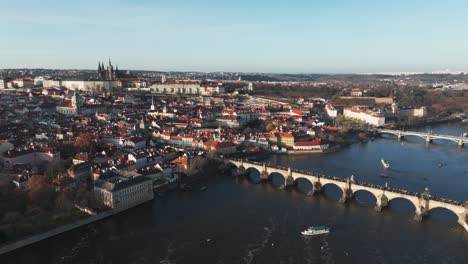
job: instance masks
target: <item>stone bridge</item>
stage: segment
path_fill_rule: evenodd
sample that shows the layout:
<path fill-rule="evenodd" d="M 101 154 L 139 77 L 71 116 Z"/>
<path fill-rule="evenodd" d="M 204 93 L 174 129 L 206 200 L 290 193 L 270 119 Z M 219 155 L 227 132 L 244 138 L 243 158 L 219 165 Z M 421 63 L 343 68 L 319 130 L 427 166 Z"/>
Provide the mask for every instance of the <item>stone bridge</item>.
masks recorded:
<path fill-rule="evenodd" d="M 456 136 L 446 135 L 432 134 L 432 132 L 426 133 L 422 132 L 408 131 L 397 130 L 383 129 L 378 129 L 377 132 L 381 134 L 389 134 L 394 135 L 399 139 L 401 139 L 407 136 L 412 136 L 419 137 L 425 139 L 425 141 L 429 143 L 433 141 L 431 140 L 438 139 L 442 139 L 454 142 L 460 146 L 462 146 L 466 143 L 468 143 L 468 138 L 462 136 L 458 137 Z"/>
<path fill-rule="evenodd" d="M 432 197 L 427 190 L 423 193 L 411 193 L 407 191 L 393 188 L 374 185 L 365 183 L 357 182 L 353 180 L 327 176 L 303 171 L 293 170 L 290 168 L 266 166 L 266 164 L 229 159 L 224 161 L 235 166 L 239 172 L 245 172 L 251 168 L 258 171 L 262 180 L 269 180 L 274 172 L 284 177 L 284 184 L 280 187 L 283 188 L 289 185 L 294 185 L 298 179 L 304 179 L 310 182 L 312 186 L 311 194 L 322 191 L 323 187 L 331 184 L 339 187 L 342 192 L 342 196 L 339 201 L 345 203 L 347 200 L 353 198 L 355 193 L 359 191 L 365 191 L 371 193 L 376 199 L 375 210 L 380 211 L 387 206 L 391 200 L 399 198 L 408 200 L 415 208 L 415 220 L 420 221 L 429 214 L 432 209 L 439 208 L 444 208 L 454 213 L 458 217 L 457 222 L 468 231 L 467 215 L 468 213 L 468 204 L 441 198 Z"/>

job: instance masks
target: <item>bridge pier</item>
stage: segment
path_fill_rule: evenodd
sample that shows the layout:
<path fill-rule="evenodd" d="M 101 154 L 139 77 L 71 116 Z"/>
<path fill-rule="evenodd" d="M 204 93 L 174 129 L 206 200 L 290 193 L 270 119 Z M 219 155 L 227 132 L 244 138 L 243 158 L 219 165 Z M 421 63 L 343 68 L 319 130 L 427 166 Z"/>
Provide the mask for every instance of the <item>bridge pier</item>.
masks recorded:
<path fill-rule="evenodd" d="M 346 203 L 347 200 L 351 198 L 353 198 L 353 193 L 351 189 L 346 189 L 342 191 L 344 192 L 343 193 L 342 196 L 339 201 L 341 203 Z"/>
<path fill-rule="evenodd" d="M 459 139 L 458 146 L 463 147 L 464 145 L 464 143 L 461 139 L 460 141 Z"/>
<path fill-rule="evenodd" d="M 428 211 L 426 207 L 421 206 L 420 207 L 416 209 L 416 213 L 414 217 L 414 220 L 418 222 L 421 222 L 424 218 L 424 217 L 428 215 Z"/>
<path fill-rule="evenodd" d="M 269 175 L 267 171 L 265 169 L 260 175 L 260 180 L 267 181 L 269 179 Z"/>
<path fill-rule="evenodd" d="M 314 183 L 313 184 L 313 192 L 315 193 L 319 193 L 323 191 L 323 190 L 322 186 L 320 182 L 316 182 Z"/>
<path fill-rule="evenodd" d="M 267 169 L 267 167 L 265 163 L 263 163 L 263 169 L 261 173 L 260 174 L 260 180 L 267 180 L 269 179 L 269 175 Z"/>
<path fill-rule="evenodd" d="M 377 198 L 376 204 L 374 208 L 374 210 L 379 212 L 383 210 L 382 209 L 388 206 L 388 198 L 383 194 L 382 194 L 375 198 Z"/>
<path fill-rule="evenodd" d="M 285 183 L 278 188 L 283 189 L 287 187 L 287 186 L 291 186 L 294 185 L 294 178 L 291 176 L 287 176 L 285 180 Z"/>
<path fill-rule="evenodd" d="M 240 165 L 237 169 L 237 173 L 238 175 L 246 172 L 246 170 L 244 166 L 242 165 Z"/>
<path fill-rule="evenodd" d="M 398 141 L 399 140 L 400 140 L 404 138 L 404 137 L 401 132 L 397 134 Z"/>
<path fill-rule="evenodd" d="M 427 137 L 426 135 L 425 141 L 426 139 L 426 143 L 431 143 L 432 141 L 432 139 L 430 135 L 428 135 Z"/>

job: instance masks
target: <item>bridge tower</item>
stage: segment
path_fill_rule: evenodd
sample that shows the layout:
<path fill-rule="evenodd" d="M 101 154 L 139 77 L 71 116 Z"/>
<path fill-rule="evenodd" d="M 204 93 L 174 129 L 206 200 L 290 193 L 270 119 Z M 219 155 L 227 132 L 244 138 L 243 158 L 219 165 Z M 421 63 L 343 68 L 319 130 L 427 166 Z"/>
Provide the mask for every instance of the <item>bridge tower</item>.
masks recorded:
<path fill-rule="evenodd" d="M 340 203 L 344 203 L 349 199 L 353 197 L 353 192 L 351 186 L 352 184 L 350 179 L 348 178 L 346 182 L 346 185 L 344 189 L 343 187 L 343 192 L 342 196 L 339 201 Z"/>
<path fill-rule="evenodd" d="M 425 216 L 427 216 L 429 212 L 428 210 L 429 206 L 429 203 L 431 196 L 429 192 L 429 189 L 426 187 L 424 192 L 419 196 L 418 201 L 418 205 L 416 209 L 416 213 L 414 219 L 415 220 L 419 222 L 421 222 Z"/>

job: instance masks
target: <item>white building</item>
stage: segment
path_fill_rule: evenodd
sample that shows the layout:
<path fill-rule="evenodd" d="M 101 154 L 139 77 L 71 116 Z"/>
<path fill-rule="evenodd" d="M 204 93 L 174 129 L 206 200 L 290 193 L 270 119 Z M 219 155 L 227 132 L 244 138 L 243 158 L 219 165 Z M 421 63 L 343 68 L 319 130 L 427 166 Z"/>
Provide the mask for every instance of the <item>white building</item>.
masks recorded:
<path fill-rule="evenodd" d="M 361 107 L 354 107 L 352 108 L 348 108 L 344 109 L 343 115 L 346 117 L 353 118 L 360 120 L 368 124 L 375 126 L 383 126 L 385 123 L 385 116 L 381 114 L 370 111 Z"/>
<path fill-rule="evenodd" d="M 97 92 L 106 91 L 113 92 L 119 89 L 119 81 L 105 81 L 99 80 L 95 81 L 75 80 L 43 80 L 43 87 L 46 88 L 58 87 L 62 87 L 66 88 L 70 90 L 89 91 L 99 91 Z"/>
<path fill-rule="evenodd" d="M 321 139 L 317 138 L 314 139 L 309 141 L 302 141 L 294 142 L 294 145 L 291 147 L 295 150 L 323 150 L 328 149 L 329 145 L 330 144 L 322 144 Z"/>
<path fill-rule="evenodd" d="M 325 105 L 325 109 L 326 111 L 328 116 L 332 118 L 334 118 L 339 114 L 339 110 L 332 105 L 333 104 L 328 103 Z"/>
<path fill-rule="evenodd" d="M 352 89 L 350 93 L 351 96 L 356 97 L 361 97 L 363 95 L 363 91 L 360 89 Z"/>
<path fill-rule="evenodd" d="M 106 206 L 107 206 L 117 211 L 121 211 L 138 205 L 151 200 L 154 198 L 153 189 L 153 184 L 151 179 L 144 176 L 131 177 L 131 178 L 118 176 L 102 180 L 97 180 L 95 184 L 94 191 L 95 197 Z"/>
<path fill-rule="evenodd" d="M 223 88 L 222 83 L 212 84 L 214 83 L 202 83 L 199 81 L 176 81 L 174 82 L 158 82 L 151 85 L 150 90 L 152 93 L 161 94 L 179 94 L 208 95 L 221 94 L 225 93 L 224 86 Z"/>

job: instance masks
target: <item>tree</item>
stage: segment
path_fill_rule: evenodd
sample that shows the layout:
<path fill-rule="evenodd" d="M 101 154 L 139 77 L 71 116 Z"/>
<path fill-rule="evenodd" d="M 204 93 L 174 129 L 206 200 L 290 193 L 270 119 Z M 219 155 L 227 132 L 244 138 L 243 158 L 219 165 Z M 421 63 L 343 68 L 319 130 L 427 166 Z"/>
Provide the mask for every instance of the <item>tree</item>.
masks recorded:
<path fill-rule="evenodd" d="M 362 140 L 366 140 L 367 138 L 367 133 L 363 132 L 360 132 L 358 135 L 359 139 Z"/>
<path fill-rule="evenodd" d="M 55 191 L 53 187 L 44 175 L 35 175 L 30 178 L 26 187 L 26 191 L 28 195 L 29 204 L 34 205 L 46 210 L 53 208 L 54 201 Z"/>
<path fill-rule="evenodd" d="M 20 189 L 15 189 L 9 186 L 0 186 L 0 220 L 4 214 L 15 211 L 19 212 L 23 212 L 26 208 L 27 204 L 27 199 L 26 192 Z"/>
<path fill-rule="evenodd" d="M 58 196 L 55 201 L 55 204 L 56 208 L 66 211 L 70 211 L 73 207 L 73 203 L 66 194 L 67 193 L 61 192 Z"/>
<path fill-rule="evenodd" d="M 76 147 L 80 148 L 89 152 L 95 152 L 99 143 L 99 138 L 95 135 L 91 133 L 82 133 L 76 138 L 75 145 Z"/>
<path fill-rule="evenodd" d="M 49 163 L 44 173 L 46 177 L 50 180 L 56 178 L 59 173 L 61 173 L 65 172 L 65 168 L 63 162 L 61 161 L 56 161 Z"/>
<path fill-rule="evenodd" d="M 273 123 L 271 122 L 270 122 L 266 125 L 265 129 L 268 131 L 273 131 L 271 130 L 275 129 L 275 127 Z"/>

